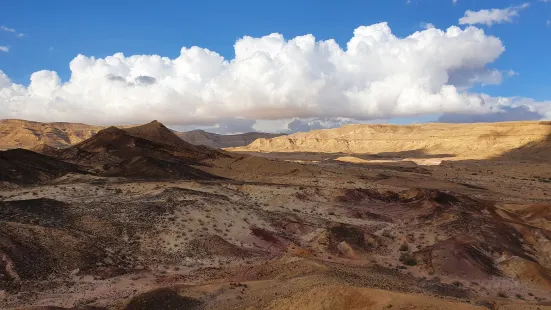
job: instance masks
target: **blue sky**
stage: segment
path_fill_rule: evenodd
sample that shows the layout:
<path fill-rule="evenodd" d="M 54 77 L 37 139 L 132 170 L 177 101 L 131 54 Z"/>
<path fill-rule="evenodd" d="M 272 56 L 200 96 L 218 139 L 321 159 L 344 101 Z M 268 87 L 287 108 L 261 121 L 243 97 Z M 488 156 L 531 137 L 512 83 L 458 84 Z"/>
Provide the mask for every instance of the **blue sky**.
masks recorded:
<path fill-rule="evenodd" d="M 121 52 L 125 55 L 161 55 L 173 59 L 179 56 L 181 47 L 199 46 L 217 52 L 226 59 L 234 58 L 234 43 L 243 36 L 260 37 L 276 32 L 288 39 L 311 33 L 318 41 L 333 39 L 344 49 L 356 27 L 386 22 L 396 37 L 404 37 L 421 30 L 423 23 L 430 23 L 441 30 L 457 24 L 463 29 L 467 26 L 458 23 L 467 10 L 476 11 L 484 9 L 517 7 L 526 2 L 506 0 L 459 0 L 454 4 L 449 0 L 412 0 L 362 1 L 292 1 L 284 0 L 275 2 L 253 1 L 164 1 L 158 3 L 147 1 L 48 1 L 4 0 L 0 5 L 0 24 L 11 31 L 0 31 L 0 45 L 9 48 L 7 52 L 0 52 L 0 69 L 16 84 L 28 85 L 32 74 L 40 70 L 56 71 L 63 83 L 70 78 L 69 63 L 79 54 L 101 58 Z M 486 66 L 504 72 L 501 82 L 497 85 L 472 85 L 469 91 L 502 97 L 524 97 L 539 101 L 549 101 L 551 96 L 551 28 L 546 21 L 551 20 L 551 2 L 529 1 L 529 8 L 518 9 L 518 16 L 513 16 L 511 21 L 491 25 L 477 24 L 486 34 L 499 38 L 505 48 L 504 52 Z M 505 74 L 509 70 L 514 70 L 514 77 Z"/>

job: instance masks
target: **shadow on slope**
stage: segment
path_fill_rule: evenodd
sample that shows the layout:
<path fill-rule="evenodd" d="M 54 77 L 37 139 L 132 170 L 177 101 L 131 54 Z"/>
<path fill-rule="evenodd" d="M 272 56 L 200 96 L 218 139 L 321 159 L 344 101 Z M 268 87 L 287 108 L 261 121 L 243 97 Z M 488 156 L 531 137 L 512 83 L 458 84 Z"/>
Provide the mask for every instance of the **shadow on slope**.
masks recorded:
<path fill-rule="evenodd" d="M 82 173 L 83 171 L 75 164 L 69 163 L 44 155 L 27 150 L 21 149 L 11 149 L 13 150 L 0 151 L 0 182 L 6 182 L 23 185 L 47 181 L 59 177 L 68 173 Z"/>
<path fill-rule="evenodd" d="M 200 161 L 229 156 L 223 152 L 203 146 L 193 145 L 178 138 L 173 132 L 157 121 L 154 121 L 145 125 L 124 129 L 112 127 L 102 130 L 89 139 L 64 150 L 60 150 L 58 157 L 66 161 L 86 166 L 96 174 L 104 176 L 157 179 L 216 179 L 217 177 L 193 167 L 205 165 Z"/>
<path fill-rule="evenodd" d="M 546 162 L 551 161 L 551 121 L 543 121 L 539 123 L 548 127 L 546 135 L 543 139 L 536 141 L 530 142 L 518 148 L 513 149 L 504 153 L 499 156 L 493 157 L 488 160 L 505 160 L 509 161 L 513 160 L 517 161 L 531 161 Z"/>
<path fill-rule="evenodd" d="M 384 152 L 373 154 L 368 154 L 354 155 L 357 157 L 363 159 L 404 159 L 408 158 L 417 159 L 421 159 L 444 158 L 452 158 L 456 156 L 455 154 L 447 153 L 432 154 L 428 153 L 426 149 L 416 149 L 414 150 L 410 150 L 395 152 Z"/>
<path fill-rule="evenodd" d="M 141 294 L 133 298 L 127 305 L 123 307 L 123 310 L 133 310 L 166 309 L 189 309 L 189 310 L 201 308 L 202 301 L 185 296 L 182 296 L 172 289 L 168 288 L 163 288 Z"/>
<path fill-rule="evenodd" d="M 334 160 L 341 157 L 350 156 L 365 160 L 392 160 L 415 159 L 451 158 L 455 157 L 456 155 L 449 153 L 445 153 L 431 154 L 423 149 L 417 149 L 415 150 L 411 150 L 396 152 L 387 152 L 370 154 L 362 153 L 345 153 L 337 152 L 333 153 L 315 152 L 272 152 L 268 153 L 252 152 L 234 152 L 237 153 L 245 153 L 260 157 L 279 159 L 293 161 L 319 161 Z"/>

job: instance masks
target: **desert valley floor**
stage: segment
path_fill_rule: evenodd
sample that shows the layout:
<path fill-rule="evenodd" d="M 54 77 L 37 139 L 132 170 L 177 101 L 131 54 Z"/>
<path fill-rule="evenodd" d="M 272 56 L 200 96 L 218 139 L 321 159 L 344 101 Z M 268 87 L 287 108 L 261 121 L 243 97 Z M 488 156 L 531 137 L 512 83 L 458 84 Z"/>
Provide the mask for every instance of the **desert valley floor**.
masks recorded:
<path fill-rule="evenodd" d="M 480 309 L 551 309 L 551 123 L 537 122 L 470 125 L 382 126 L 358 125 L 286 136 L 261 138 L 249 144 L 221 150 L 187 143 L 158 122 L 130 128 L 105 128 L 78 143 L 59 148 L 43 145 L 30 145 L 28 149 L 11 149 L 0 152 L 0 308 L 5 309 Z"/>

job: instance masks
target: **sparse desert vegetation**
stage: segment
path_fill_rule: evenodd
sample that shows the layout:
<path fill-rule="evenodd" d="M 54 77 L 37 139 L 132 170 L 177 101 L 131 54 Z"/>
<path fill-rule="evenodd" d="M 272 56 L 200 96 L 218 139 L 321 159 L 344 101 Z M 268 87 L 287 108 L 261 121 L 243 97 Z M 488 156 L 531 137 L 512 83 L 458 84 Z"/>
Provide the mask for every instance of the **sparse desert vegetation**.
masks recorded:
<path fill-rule="evenodd" d="M 358 163 L 334 158 L 318 161 L 319 154 L 233 153 L 185 143 L 158 122 L 127 129 L 107 128 L 89 139 L 49 155 L 18 149 L 0 153 L 1 186 L 0 191 L 0 304 L 2 308 L 53 306 L 68 308 L 90 306 L 99 309 L 170 309 L 320 309 L 330 300 L 330 309 L 346 309 L 352 300 L 375 309 L 546 309 L 551 287 L 551 225 L 551 202 L 544 193 L 551 191 L 551 183 L 539 181 L 551 170 L 551 163 L 530 157 L 536 150 L 530 147 L 526 162 L 511 161 L 506 158 L 485 160 L 457 159 L 432 165 L 419 165 L 405 160 L 370 160 L 374 155 Z"/>

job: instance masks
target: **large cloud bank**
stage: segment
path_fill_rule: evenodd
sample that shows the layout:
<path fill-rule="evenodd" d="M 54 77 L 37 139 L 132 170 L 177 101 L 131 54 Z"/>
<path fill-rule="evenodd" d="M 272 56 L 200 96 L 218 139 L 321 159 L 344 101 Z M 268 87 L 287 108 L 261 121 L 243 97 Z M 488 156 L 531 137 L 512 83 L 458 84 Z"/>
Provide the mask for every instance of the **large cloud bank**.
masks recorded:
<path fill-rule="evenodd" d="M 318 41 L 310 34 L 287 40 L 275 33 L 260 38 L 244 37 L 235 43 L 235 59 L 228 60 L 213 51 L 198 47 L 182 48 L 179 57 L 172 59 L 155 55 L 135 55 L 127 57 L 120 53 L 102 59 L 79 55 L 70 62 L 71 77 L 63 84 L 55 71 L 33 72 L 29 86 L 15 84 L 0 70 L 0 118 L 19 118 L 46 121 L 72 121 L 102 124 L 139 123 L 157 119 L 171 125 L 214 125 L 241 119 L 250 126 L 251 120 L 312 119 L 353 119 L 359 121 L 434 113 L 497 113 L 510 103 L 509 99 L 497 98 L 469 92 L 469 88 L 476 84 L 497 84 L 501 82 L 502 72 L 487 67 L 505 51 L 500 39 L 485 34 L 483 30 L 473 27 L 462 29 L 454 26 L 444 31 L 432 28 L 417 32 L 403 38 L 395 37 L 386 23 L 358 27 L 344 49 L 333 40 Z"/>

